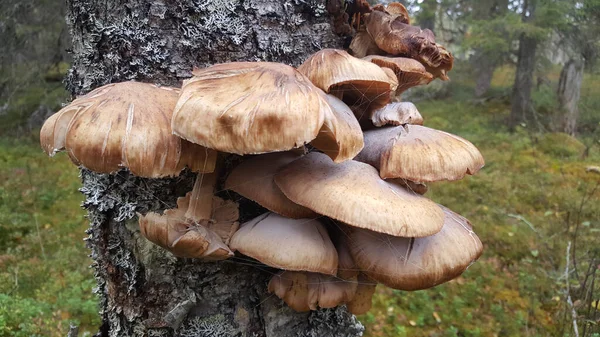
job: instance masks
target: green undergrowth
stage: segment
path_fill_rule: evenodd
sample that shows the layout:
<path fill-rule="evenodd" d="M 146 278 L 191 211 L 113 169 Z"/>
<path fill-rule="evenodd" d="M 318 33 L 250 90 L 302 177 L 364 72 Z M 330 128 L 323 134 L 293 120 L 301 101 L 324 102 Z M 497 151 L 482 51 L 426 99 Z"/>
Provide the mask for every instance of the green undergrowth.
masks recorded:
<path fill-rule="evenodd" d="M 80 185 L 78 171 L 63 154 L 51 160 L 41 151 L 37 142 L 27 139 L 12 140 L 0 139 L 0 336 L 66 336 L 70 321 L 81 326 L 80 332 L 94 331 L 99 323 L 97 301 L 91 290 L 95 283 L 89 266 L 91 262 L 84 244 L 86 224 L 83 210 L 79 207 L 82 199 L 78 189 Z"/>

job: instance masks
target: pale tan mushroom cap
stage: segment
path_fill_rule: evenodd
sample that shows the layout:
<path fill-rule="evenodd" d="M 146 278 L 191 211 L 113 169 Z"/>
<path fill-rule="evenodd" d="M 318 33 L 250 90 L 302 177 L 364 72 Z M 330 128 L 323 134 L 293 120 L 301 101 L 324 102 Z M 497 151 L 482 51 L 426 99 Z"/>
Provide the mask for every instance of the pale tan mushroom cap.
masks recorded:
<path fill-rule="evenodd" d="M 231 240 L 230 247 L 267 265 L 277 268 L 286 270 L 318 272 L 324 274 L 335 275 L 338 267 L 338 256 L 334 246 L 324 226 L 315 219 L 291 219 L 269 212 L 257 217 L 252 220 L 241 225 L 240 229 L 235 233 Z"/>
<path fill-rule="evenodd" d="M 381 55 L 386 54 L 376 44 L 372 37 L 365 31 L 359 31 L 353 38 L 349 47 L 355 57 L 362 58 L 368 55 Z"/>
<path fill-rule="evenodd" d="M 356 229 L 351 233 L 349 245 L 354 259 L 363 272 L 373 279 L 391 288 L 403 290 L 415 290 L 426 289 L 450 280 L 459 276 L 481 255 L 483 248 L 482 243 L 474 232 L 468 220 L 446 208 L 442 206 L 445 216 L 444 226 L 439 233 L 423 238 L 402 238 L 364 230 Z"/>
<path fill-rule="evenodd" d="M 405 124 L 423 125 L 423 118 L 414 104 L 409 102 L 395 102 L 386 105 L 382 108 L 375 110 L 371 118 L 372 123 L 377 127 L 381 127 L 387 125 L 392 125 L 397 126 Z"/>
<path fill-rule="evenodd" d="M 316 273 L 306 272 L 284 271 L 274 276 L 273 276 L 268 285 L 268 290 L 286 302 L 287 305 L 296 311 L 303 312 L 320 308 L 332 308 L 350 301 L 354 298 L 358 285 L 355 276 L 353 280 L 341 280 L 331 276 Z"/>
<path fill-rule="evenodd" d="M 327 95 L 326 98 L 331 110 L 326 113 L 323 125 L 316 139 L 311 142 L 313 146 L 327 154 L 334 162 L 339 163 L 353 158 L 361 151 L 364 146 L 363 135 L 360 125 L 354 114 L 347 105 L 333 95 Z"/>
<path fill-rule="evenodd" d="M 398 236 L 419 237 L 431 235 L 438 232 L 443 225 L 444 219 L 442 210 L 432 201 L 409 191 L 395 184 L 384 181 L 380 178 L 376 169 L 369 165 L 354 161 L 349 161 L 336 165 L 325 154 L 313 152 L 293 162 L 281 170 L 275 177 L 275 182 L 289 199 L 314 211 L 352 226 Z"/>
<path fill-rule="evenodd" d="M 42 148 L 50 155 L 65 148 L 74 163 L 99 173 L 112 173 L 126 166 L 135 175 L 146 177 L 177 176 L 186 165 L 194 171 L 213 172 L 216 159 L 216 152 L 185 141 L 173 135 L 170 128 L 171 118 L 178 95 L 178 90 L 171 88 L 161 88 L 150 84 L 133 82 L 124 82 L 101 87 L 77 99 L 48 119 L 41 130 L 41 138 Z"/>
<path fill-rule="evenodd" d="M 418 61 L 410 58 L 398 57 L 389 57 L 374 55 L 368 55 L 362 59 L 374 63 L 381 67 L 392 69 L 397 77 L 398 85 L 395 93 L 398 95 L 410 88 L 416 86 L 430 83 L 433 79 L 433 75 L 427 71 L 425 66 Z"/>
<path fill-rule="evenodd" d="M 387 127 L 364 132 L 365 140 L 365 147 L 355 159 L 370 164 L 379 170 L 381 178 L 402 178 L 414 181 L 423 182 L 446 180 L 457 180 L 463 178 L 466 174 L 472 175 L 478 172 L 484 165 L 484 160 L 478 149 L 470 142 L 460 137 L 441 131 L 417 125 L 405 125 L 394 127 Z"/>
<path fill-rule="evenodd" d="M 283 64 L 264 62 L 233 62 L 235 63 L 218 64 L 207 68 L 193 71 L 194 77 L 184 82 L 181 95 L 177 103 L 172 121 L 173 133 L 194 143 L 225 152 L 240 154 L 255 154 L 289 150 L 309 142 L 316 137 L 322 125 L 325 112 L 330 110 L 322 92 L 300 73 L 292 67 Z"/>
<path fill-rule="evenodd" d="M 273 179 L 276 172 L 286 165 L 300 157 L 300 153 L 288 152 L 279 152 L 260 155 L 245 160 L 233 169 L 227 178 L 225 185 L 226 189 L 232 190 L 246 198 L 254 201 L 273 212 L 291 218 L 313 218 L 318 216 L 315 212 L 305 207 L 298 205 L 287 198 L 276 185 Z"/>

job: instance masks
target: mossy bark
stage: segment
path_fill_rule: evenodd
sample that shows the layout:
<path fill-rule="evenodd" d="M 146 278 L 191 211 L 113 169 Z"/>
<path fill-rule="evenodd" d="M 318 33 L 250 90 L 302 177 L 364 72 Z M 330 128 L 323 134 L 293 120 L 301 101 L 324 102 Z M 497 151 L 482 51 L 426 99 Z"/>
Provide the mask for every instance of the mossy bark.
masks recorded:
<path fill-rule="evenodd" d="M 265 336 L 272 337 L 299 336 L 360 336 L 364 327 L 343 307 L 306 313 L 295 313 L 277 298 L 267 293 L 266 285 L 274 270 L 238 257 L 226 261 L 206 263 L 197 260 L 177 258 L 139 236 L 136 214 L 175 207 L 176 198 L 191 190 L 194 174 L 184 171 L 180 177 L 165 179 L 147 179 L 136 177 L 124 170 L 116 174 L 104 175 L 82 170 L 84 205 L 89 213 L 90 226 L 88 242 L 98 283 L 97 292 L 101 301 L 102 324 L 97 336 Z M 67 80 L 67 86 L 74 95 L 83 94 L 103 84 L 128 80 L 135 80 L 167 85 L 178 85 L 191 74 L 192 68 L 228 61 L 272 61 L 298 65 L 310 54 L 322 48 L 340 47 L 344 39 L 333 34 L 324 0 L 287 1 L 249 0 L 226 0 L 208 1 L 186 0 L 131 0 L 115 1 L 68 0 L 68 19 L 73 39 L 73 65 Z M 248 217 L 260 211 L 253 203 L 242 203 L 242 216 Z"/>

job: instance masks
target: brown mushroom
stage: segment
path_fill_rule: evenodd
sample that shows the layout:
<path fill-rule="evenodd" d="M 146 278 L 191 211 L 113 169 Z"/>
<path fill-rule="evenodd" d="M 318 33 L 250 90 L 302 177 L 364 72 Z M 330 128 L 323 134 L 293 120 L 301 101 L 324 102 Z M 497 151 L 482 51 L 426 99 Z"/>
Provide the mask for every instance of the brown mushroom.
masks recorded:
<path fill-rule="evenodd" d="M 396 81 L 392 81 L 381 68 L 369 62 L 356 58 L 341 50 L 329 49 L 324 49 L 310 56 L 298 69 L 302 73 L 306 76 L 319 88 L 343 100 L 352 110 L 359 120 L 364 116 L 370 116 L 370 111 L 383 106 L 391 100 L 392 87 L 398 86 Z"/>
<path fill-rule="evenodd" d="M 332 308 L 350 301 L 354 298 L 358 285 L 356 281 L 356 277 L 351 281 L 338 279 L 332 276 L 308 272 L 284 271 L 271 278 L 268 287 L 269 292 L 273 293 L 284 301 L 294 310 L 299 312 L 303 312 L 320 308 Z"/>
<path fill-rule="evenodd" d="M 359 58 L 363 58 L 369 55 L 383 55 L 386 53 L 380 49 L 375 42 L 371 36 L 365 31 L 359 31 L 353 38 L 350 44 L 349 48 L 351 51 L 353 56 Z"/>
<path fill-rule="evenodd" d="M 287 150 L 301 146 L 317 137 L 324 120 L 324 115 L 331 110 L 322 92 L 317 88 L 304 76 L 292 67 L 283 64 L 264 62 L 232 62 L 194 70 L 194 77 L 185 81 L 172 120 L 172 127 L 175 134 L 194 143 L 225 152 L 240 154 L 255 154 Z"/>
<path fill-rule="evenodd" d="M 392 125 L 397 126 L 405 124 L 423 125 L 423 118 L 413 103 L 407 102 L 395 102 L 386 105 L 382 108 L 375 110 L 371 119 L 374 126 L 381 127 L 387 125 Z"/>
<path fill-rule="evenodd" d="M 478 149 L 470 142 L 460 137 L 441 131 L 417 125 L 408 125 L 379 128 L 365 132 L 365 147 L 355 159 L 371 165 L 379 170 L 381 178 L 401 178 L 421 182 L 428 182 L 444 180 L 456 180 L 461 179 L 467 174 L 472 175 L 478 172 L 484 165 L 484 160 Z"/>
<path fill-rule="evenodd" d="M 402 238 L 360 229 L 353 229 L 350 235 L 350 249 L 353 257 L 357 264 L 365 274 L 374 280 L 394 289 L 407 290 L 414 290 L 427 289 L 455 278 L 462 274 L 482 253 L 483 245 L 473 230 L 469 220 L 442 206 L 445 216 L 444 226 L 440 232 L 431 236 L 420 238 Z"/>
<path fill-rule="evenodd" d="M 334 246 L 324 226 L 317 219 L 290 219 L 270 212 L 259 216 L 241 225 L 239 230 L 232 237 L 230 247 L 269 266 L 286 270 L 316 272 L 329 275 L 335 275 L 338 267 L 338 256 Z"/>
<path fill-rule="evenodd" d="M 361 273 L 357 279 L 358 285 L 354 296 L 351 300 L 346 303 L 348 309 L 352 314 L 359 315 L 367 313 L 371 309 L 372 303 L 372 298 L 376 290 L 377 282 L 374 281 L 368 278 L 365 274 Z"/>
<path fill-rule="evenodd" d="M 98 173 L 112 173 L 126 166 L 133 174 L 144 177 L 153 177 L 176 176 L 186 165 L 194 171 L 211 172 L 215 169 L 216 152 L 198 145 L 192 144 L 173 135 L 170 127 L 173 110 L 179 93 L 178 89 L 159 87 L 150 84 L 134 82 L 125 82 L 106 85 L 78 98 L 44 122 L 40 135 L 42 148 L 51 156 L 64 148 L 73 162 Z"/>
<path fill-rule="evenodd" d="M 393 70 L 397 78 L 398 86 L 395 92 L 397 96 L 399 95 L 408 89 L 415 86 L 429 84 L 433 79 L 433 75 L 427 71 L 425 66 L 418 61 L 410 58 L 398 57 L 388 57 L 376 55 L 370 55 L 363 58 L 365 60 L 384 68 L 389 68 Z"/>
<path fill-rule="evenodd" d="M 271 211 L 289 218 L 313 218 L 319 216 L 314 212 L 307 208 L 294 203 L 285 196 L 273 181 L 276 172 L 286 165 L 300 157 L 300 153 L 294 152 L 279 152 L 260 155 L 245 160 L 233 169 L 227 178 L 224 188 L 234 191 L 246 198 L 254 201 Z"/>
<path fill-rule="evenodd" d="M 348 161 L 336 165 L 325 154 L 312 152 L 286 166 L 275 175 L 275 182 L 289 199 L 314 211 L 352 226 L 399 236 L 418 237 L 431 235 L 438 232 L 443 224 L 443 212 L 434 202 L 417 194 L 412 193 L 398 185 L 384 181 L 380 178 L 376 169 L 369 165 L 355 161 Z"/>

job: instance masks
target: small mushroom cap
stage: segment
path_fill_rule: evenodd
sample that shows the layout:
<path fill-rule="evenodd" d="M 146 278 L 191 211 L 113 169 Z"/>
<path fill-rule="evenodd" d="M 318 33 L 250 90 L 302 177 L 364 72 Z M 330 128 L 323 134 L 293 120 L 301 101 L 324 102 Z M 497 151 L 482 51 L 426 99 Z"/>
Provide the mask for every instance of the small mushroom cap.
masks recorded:
<path fill-rule="evenodd" d="M 349 281 L 341 280 L 331 276 L 316 273 L 289 271 L 284 271 L 279 274 L 273 276 L 269 283 L 268 290 L 283 300 L 294 310 L 299 312 L 303 312 L 320 308 L 332 308 L 348 302 L 354 298 L 358 285 L 355 278 Z"/>
<path fill-rule="evenodd" d="M 227 178 L 225 185 L 226 189 L 232 190 L 246 198 L 254 201 L 273 212 L 291 218 L 314 218 L 318 216 L 315 212 L 307 208 L 294 203 L 285 196 L 277 186 L 273 179 L 276 172 L 286 165 L 300 157 L 300 153 L 288 152 L 279 152 L 260 155 L 245 160 L 233 169 Z"/>
<path fill-rule="evenodd" d="M 415 290 L 426 289 L 448 281 L 459 276 L 481 255 L 483 248 L 482 243 L 474 232 L 468 220 L 446 208 L 442 207 L 445 214 L 445 225 L 439 233 L 423 238 L 402 238 L 364 230 L 354 229 L 350 235 L 350 248 L 354 259 L 363 272 L 371 278 L 391 288 L 403 290 Z"/>
<path fill-rule="evenodd" d="M 412 181 L 425 182 L 462 179 L 466 174 L 474 175 L 484 166 L 484 160 L 478 149 L 471 142 L 452 134 L 418 125 L 406 125 L 394 127 L 388 127 L 371 130 L 364 133 L 365 139 L 365 147 L 356 158 L 356 160 L 372 165 L 379 170 L 381 178 L 404 178 Z"/>
<path fill-rule="evenodd" d="M 310 79 L 320 89 L 341 99 L 355 111 L 360 110 L 361 114 L 380 107 L 388 103 L 391 99 L 392 86 L 397 85 L 397 81 L 392 81 L 381 68 L 369 62 L 356 58 L 341 50 L 329 49 L 324 49 L 310 56 L 298 69 L 302 73 Z"/>
<path fill-rule="evenodd" d="M 389 68 L 393 70 L 397 77 L 398 83 L 398 87 L 396 90 L 396 95 L 398 95 L 410 88 L 416 86 L 430 83 L 434 78 L 432 74 L 427 71 L 425 66 L 418 61 L 410 58 L 398 57 L 389 57 L 374 55 L 370 55 L 363 58 L 365 60 L 374 63 L 381 67 Z"/>
<path fill-rule="evenodd" d="M 371 36 L 365 31 L 359 31 L 353 38 L 349 47 L 352 52 L 353 56 L 359 58 L 363 58 L 369 55 L 381 55 L 386 54 L 377 45 Z"/>
<path fill-rule="evenodd" d="M 163 215 L 152 212 L 142 215 L 138 214 L 141 234 L 150 241 L 170 251 L 176 256 L 190 258 L 201 258 L 209 260 L 220 260 L 233 256 L 233 252 L 229 249 L 220 236 L 215 232 L 200 225 L 195 224 L 192 220 L 186 218 L 185 214 L 189 206 L 192 193 L 190 192 L 184 197 L 178 199 L 178 208 L 166 210 Z M 231 224 L 238 220 L 231 218 L 230 214 L 217 214 L 215 217 L 217 222 L 222 224 L 226 222 Z M 224 202 L 221 198 L 215 197 L 214 203 L 218 204 Z"/>
<path fill-rule="evenodd" d="M 392 125 L 397 126 L 405 124 L 423 125 L 423 118 L 414 104 L 410 102 L 395 102 L 386 105 L 382 108 L 375 110 L 371 118 L 372 124 L 378 127 L 388 125 Z"/>
<path fill-rule="evenodd" d="M 438 232 L 443 225 L 444 218 L 442 210 L 433 201 L 408 191 L 395 184 L 384 181 L 380 178 L 376 169 L 369 165 L 354 161 L 349 161 L 336 165 L 325 154 L 313 152 L 289 164 L 275 176 L 275 182 L 289 199 L 314 211 L 352 226 L 398 236 L 419 237 L 431 235 Z"/>
<path fill-rule="evenodd" d="M 421 62 L 434 77 L 440 77 L 443 81 L 448 79 L 446 73 L 453 67 L 453 56 L 442 46 L 435 42 L 435 37 L 432 31 L 428 29 L 421 30 L 420 27 L 412 26 L 406 23 L 402 16 L 394 15 L 381 11 L 373 11 L 366 19 L 366 29 L 379 48 L 388 53 L 394 56 L 406 56 Z"/>
<path fill-rule="evenodd" d="M 267 265 L 280 269 L 298 271 L 309 271 L 332 275 L 336 274 L 338 266 L 338 256 L 334 246 L 324 226 L 315 219 L 291 219 L 269 212 L 255 218 L 241 225 L 239 230 L 232 237 L 230 247 Z"/>
<path fill-rule="evenodd" d="M 158 87 L 150 84 L 133 82 L 124 82 L 103 86 L 77 99 L 48 119 L 41 130 L 41 138 L 42 148 L 50 155 L 65 148 L 72 161 L 93 171 L 103 173 L 112 173 L 126 166 L 135 175 L 146 177 L 176 176 L 186 165 L 194 171 L 213 172 L 216 160 L 216 152 L 188 142 L 172 135 L 170 127 L 172 113 L 179 93 L 177 89 Z"/>
<path fill-rule="evenodd" d="M 385 11 L 390 14 L 400 17 L 401 17 L 403 23 L 410 24 L 410 18 L 408 12 L 406 8 L 403 4 L 397 2 L 394 2 L 390 3 L 386 6 Z"/>
<path fill-rule="evenodd" d="M 359 275 L 357 280 L 358 284 L 355 295 L 352 300 L 347 303 L 347 307 L 349 312 L 355 315 L 359 315 L 367 313 L 371 309 L 372 303 L 372 298 L 376 290 L 377 283 L 371 280 L 361 273 Z"/>
<path fill-rule="evenodd" d="M 317 135 L 323 123 L 324 113 L 330 109 L 324 98 L 323 93 L 298 71 L 291 67 L 283 64 L 264 62 L 234 62 L 214 65 L 205 69 L 195 70 L 191 79 L 184 81 L 182 92 L 174 112 L 172 123 L 174 133 L 194 143 L 225 152 L 240 154 L 254 154 L 290 150 L 313 140 Z"/>
<path fill-rule="evenodd" d="M 316 139 L 311 142 L 313 146 L 327 154 L 334 162 L 339 163 L 353 158 L 361 151 L 364 146 L 363 135 L 360 125 L 349 107 L 336 97 L 331 95 L 327 95 L 326 98 L 332 110 L 326 113 L 323 125 Z"/>

